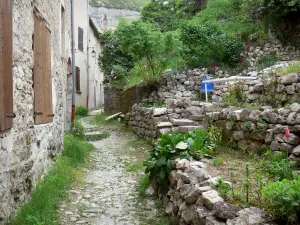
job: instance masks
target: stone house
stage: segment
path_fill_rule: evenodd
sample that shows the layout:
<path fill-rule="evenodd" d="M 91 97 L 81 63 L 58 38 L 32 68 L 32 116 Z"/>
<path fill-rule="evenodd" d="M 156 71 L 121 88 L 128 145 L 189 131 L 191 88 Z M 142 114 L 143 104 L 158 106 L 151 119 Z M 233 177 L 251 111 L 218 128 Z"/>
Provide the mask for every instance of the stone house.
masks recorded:
<path fill-rule="evenodd" d="M 76 62 L 76 106 L 84 106 L 90 109 L 97 108 L 101 107 L 104 103 L 103 74 L 100 69 L 98 65 L 98 57 L 101 51 L 101 47 L 100 43 L 99 34 L 100 30 L 98 28 L 95 24 L 92 18 L 89 17 L 89 0 L 75 0 L 75 34 Z"/>
<path fill-rule="evenodd" d="M 67 106 L 67 93 L 68 63 L 70 67 L 71 45 L 71 0 L 0 0 L 0 43 L 1 47 L 0 56 L 0 224 L 7 224 L 12 215 L 28 200 L 38 181 L 53 165 L 53 158 L 62 152 L 64 135 L 68 126 L 66 122 Z"/>

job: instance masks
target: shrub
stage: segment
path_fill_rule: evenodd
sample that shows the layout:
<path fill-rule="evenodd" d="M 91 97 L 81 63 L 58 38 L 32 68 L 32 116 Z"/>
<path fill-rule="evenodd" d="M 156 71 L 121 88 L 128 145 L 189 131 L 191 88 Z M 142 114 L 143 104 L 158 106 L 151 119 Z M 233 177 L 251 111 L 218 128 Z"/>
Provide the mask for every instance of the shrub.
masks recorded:
<path fill-rule="evenodd" d="M 210 22 L 200 23 L 197 21 L 192 20 L 184 24 L 181 29 L 181 39 L 185 47 L 183 52 L 183 56 L 186 64 L 190 67 L 208 67 L 213 65 L 224 64 L 232 66 L 238 63 L 240 54 L 243 50 L 243 44 L 239 39 L 231 37 L 225 34 L 222 30 L 220 25 L 216 22 Z"/>
<path fill-rule="evenodd" d="M 151 85 L 157 83 L 161 78 L 164 71 L 168 69 L 172 69 L 176 70 L 180 68 L 180 57 L 181 43 L 177 34 L 173 32 L 162 33 L 151 24 L 139 21 L 135 21 L 131 23 L 122 20 L 118 26 L 117 35 L 120 41 L 121 51 L 132 56 L 136 62 L 134 68 L 130 71 L 130 75 L 135 77 L 139 75 L 141 76 L 144 82 Z"/>
<path fill-rule="evenodd" d="M 144 162 L 144 166 L 146 166 L 145 174 L 149 174 L 149 178 L 151 182 L 156 182 L 160 184 L 161 188 L 161 192 L 166 192 L 168 187 L 168 182 L 167 175 L 173 170 L 171 161 L 177 158 L 185 158 L 190 160 L 194 158 L 198 159 L 205 156 L 209 156 L 213 154 L 216 144 L 213 140 L 215 140 L 215 137 L 211 137 L 207 131 L 203 130 L 198 130 L 185 134 L 178 133 L 166 134 L 162 135 L 160 139 L 156 142 L 148 160 Z"/>
<path fill-rule="evenodd" d="M 99 65 L 103 71 L 105 78 L 105 82 L 111 83 L 114 82 L 124 80 L 125 77 L 128 76 L 129 72 L 134 66 L 134 61 L 132 57 L 128 54 L 121 51 L 120 46 L 119 39 L 115 33 L 109 30 L 100 35 L 101 40 L 103 48 L 103 51 L 99 59 Z"/>
<path fill-rule="evenodd" d="M 287 180 L 285 179 L 281 181 L 273 182 L 263 189 L 262 193 L 264 198 L 265 198 L 277 217 L 281 217 L 286 218 L 294 214 L 300 210 L 300 177 L 296 178 L 298 179 L 292 180 Z"/>
<path fill-rule="evenodd" d="M 76 109 L 76 115 L 81 116 L 87 116 L 88 114 L 88 109 L 86 107 L 82 106 L 77 106 Z"/>

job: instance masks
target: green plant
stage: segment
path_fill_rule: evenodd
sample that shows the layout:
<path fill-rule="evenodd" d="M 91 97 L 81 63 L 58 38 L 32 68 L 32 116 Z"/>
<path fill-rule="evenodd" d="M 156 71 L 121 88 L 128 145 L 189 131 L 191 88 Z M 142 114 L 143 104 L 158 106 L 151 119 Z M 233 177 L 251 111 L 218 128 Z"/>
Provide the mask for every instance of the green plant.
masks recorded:
<path fill-rule="evenodd" d="M 224 159 L 222 158 L 217 158 L 213 159 L 213 165 L 216 166 L 220 166 L 224 164 Z"/>
<path fill-rule="evenodd" d="M 288 180 L 284 179 L 281 181 L 274 182 L 265 187 L 262 192 L 263 196 L 267 201 L 271 208 L 273 209 L 275 216 L 285 218 L 287 218 L 300 210 L 300 177 L 296 177 L 298 178 L 294 180 Z"/>
<path fill-rule="evenodd" d="M 266 56 L 262 56 L 257 62 L 256 65 L 258 69 L 258 70 L 262 70 L 268 67 L 270 67 L 274 65 L 275 65 L 278 60 L 276 55 L 264 55 Z"/>
<path fill-rule="evenodd" d="M 224 197 L 226 200 L 228 196 L 228 192 L 229 192 L 231 188 L 228 182 L 225 182 L 222 178 L 218 178 L 216 186 L 218 189 L 222 197 Z"/>
<path fill-rule="evenodd" d="M 257 127 L 255 131 L 258 132 L 263 132 L 267 131 L 268 127 L 269 127 L 267 122 L 261 117 L 258 117 L 256 123 L 257 121 Z"/>
<path fill-rule="evenodd" d="M 88 114 L 88 109 L 86 107 L 82 106 L 77 106 L 76 109 L 76 115 L 81 116 L 87 116 Z"/>
<path fill-rule="evenodd" d="M 143 163 L 146 168 L 145 173 L 149 174 L 149 178 L 151 182 L 157 182 L 161 187 L 161 192 L 166 192 L 168 187 L 168 181 L 167 176 L 172 170 L 172 165 L 171 161 L 177 158 L 184 158 L 188 159 L 199 158 L 212 155 L 216 146 L 215 137 L 210 136 L 208 132 L 204 130 L 197 130 L 187 134 L 177 133 L 167 134 L 163 134 L 160 139 L 156 142 L 148 160 Z"/>
<path fill-rule="evenodd" d="M 290 73 L 296 73 L 300 72 L 300 62 L 298 61 L 296 62 L 295 62 L 290 65 L 286 68 L 280 68 L 276 70 L 276 73 L 280 75 L 286 75 Z"/>
<path fill-rule="evenodd" d="M 95 149 L 96 148 L 92 145 L 84 141 L 82 141 L 70 134 L 69 134 L 65 136 L 64 144 L 65 148 L 63 155 L 69 158 L 73 166 L 76 167 L 82 164 L 85 160 L 89 153 Z"/>
<path fill-rule="evenodd" d="M 134 60 L 132 56 L 127 53 L 122 52 L 120 48 L 120 41 L 116 34 L 110 30 L 106 30 L 101 36 L 101 40 L 103 48 L 102 54 L 100 56 L 99 61 L 99 65 L 103 71 L 105 77 L 105 81 L 112 84 L 113 86 L 117 86 L 124 87 L 124 82 L 126 82 L 126 78 L 129 74 L 129 72 L 134 66 Z"/>
<path fill-rule="evenodd" d="M 286 153 L 274 154 L 270 151 L 266 151 L 265 156 L 267 157 L 268 161 L 261 160 L 261 168 L 266 172 L 268 176 L 273 177 L 275 177 L 280 180 L 287 179 L 291 180 L 293 177 L 293 171 L 295 170 L 296 166 L 296 165 L 295 161 L 289 160 L 287 155 Z"/>
<path fill-rule="evenodd" d="M 139 182 L 138 190 L 140 197 L 145 197 L 147 188 L 149 187 L 150 183 L 149 177 L 150 176 L 146 175 L 142 177 Z"/>
<path fill-rule="evenodd" d="M 89 209 L 87 205 L 80 205 L 79 207 L 79 211 L 82 212 Z"/>
<path fill-rule="evenodd" d="M 245 102 L 246 97 L 243 91 L 243 84 L 237 84 L 233 86 L 232 86 L 229 91 L 229 94 L 223 97 L 223 102 L 224 106 L 233 106 L 242 107 Z"/>
<path fill-rule="evenodd" d="M 152 85 L 155 84 L 161 80 L 163 72 L 168 69 L 172 69 L 176 70 L 181 67 L 181 56 L 180 58 L 181 43 L 176 32 L 161 33 L 153 24 L 145 23 L 141 21 L 135 21 L 131 23 L 123 20 L 119 25 L 116 33 L 119 39 L 120 45 L 122 52 L 131 55 L 135 61 L 135 66 L 130 72 L 130 77 L 137 77 L 141 76 L 144 83 Z"/>
<path fill-rule="evenodd" d="M 74 130 L 72 132 L 73 135 L 78 138 L 83 139 L 84 139 L 84 128 L 81 124 L 81 123 L 75 120 L 74 123 Z"/>
<path fill-rule="evenodd" d="M 246 201 L 247 205 L 249 203 L 250 187 L 251 183 L 250 182 L 250 163 L 247 162 L 245 166 L 245 178 L 243 184 L 246 197 Z"/>
<path fill-rule="evenodd" d="M 61 202 L 67 195 L 67 191 L 76 180 L 78 173 L 75 168 L 79 167 L 84 162 L 84 158 L 78 157 L 78 154 L 73 152 L 89 152 L 95 148 L 87 143 L 76 138 L 72 135 L 68 134 L 65 138 L 65 150 L 62 156 L 57 159 L 53 168 L 45 178 L 38 183 L 30 201 L 22 207 L 15 218 L 13 218 L 11 224 L 16 225 L 54 225 L 59 224 L 59 218 L 57 210 Z M 87 157 L 88 153 L 83 155 Z"/>

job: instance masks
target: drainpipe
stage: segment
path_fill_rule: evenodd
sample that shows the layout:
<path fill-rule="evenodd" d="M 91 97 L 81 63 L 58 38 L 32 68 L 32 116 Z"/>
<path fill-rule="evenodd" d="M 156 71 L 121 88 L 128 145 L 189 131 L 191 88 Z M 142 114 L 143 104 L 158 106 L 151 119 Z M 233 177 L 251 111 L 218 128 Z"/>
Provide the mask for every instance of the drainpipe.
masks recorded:
<path fill-rule="evenodd" d="M 72 124 L 72 128 L 74 128 L 75 113 L 76 103 L 76 75 L 75 58 L 75 20 L 74 16 L 75 0 L 71 0 L 71 15 L 72 37 L 72 70 L 73 84 L 72 101 L 72 113 L 71 118 Z"/>
<path fill-rule="evenodd" d="M 89 109 L 89 85 L 90 69 L 90 54 L 89 50 L 90 50 L 89 44 L 90 38 L 90 30 L 89 13 L 89 1 L 87 0 L 87 31 L 88 29 L 87 36 L 87 109 Z"/>

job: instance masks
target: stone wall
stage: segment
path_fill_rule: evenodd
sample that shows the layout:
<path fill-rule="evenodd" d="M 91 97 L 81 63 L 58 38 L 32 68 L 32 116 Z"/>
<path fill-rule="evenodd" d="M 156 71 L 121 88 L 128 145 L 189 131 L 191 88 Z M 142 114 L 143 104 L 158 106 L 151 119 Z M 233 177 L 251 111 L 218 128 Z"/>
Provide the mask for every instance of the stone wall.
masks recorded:
<path fill-rule="evenodd" d="M 129 88 L 125 90 L 119 88 L 113 87 L 105 87 L 104 93 L 105 95 L 105 102 L 104 106 L 105 108 L 105 112 L 109 113 L 109 114 L 121 112 L 123 113 L 127 113 L 131 111 L 132 107 L 134 104 L 142 102 L 151 93 L 157 88 L 153 87 L 148 87 L 141 85 L 136 85 L 134 86 Z"/>
<path fill-rule="evenodd" d="M 276 65 L 263 70 L 254 74 L 252 74 L 258 78 L 257 80 L 243 81 L 233 81 L 215 85 L 215 90 L 214 94 L 212 98 L 214 103 L 221 103 L 224 96 L 229 95 L 232 90 L 237 88 L 241 90 L 247 103 L 267 104 L 274 106 L 283 106 L 288 103 L 299 102 L 300 92 L 300 75 L 296 73 L 284 75 L 274 73 L 277 68 L 285 68 L 293 62 L 288 62 L 284 63 L 280 63 Z"/>
<path fill-rule="evenodd" d="M 299 60 L 300 58 L 300 51 L 298 48 L 290 46 L 285 46 L 278 41 L 279 40 L 275 40 L 273 41 L 260 46 L 249 46 L 246 50 L 244 54 L 246 61 L 247 62 L 249 67 L 247 69 L 244 73 L 251 71 L 257 71 L 258 69 L 257 65 L 260 59 L 261 59 L 266 56 L 273 55 L 277 57 L 278 61 L 286 61 Z"/>
<path fill-rule="evenodd" d="M 282 108 L 278 109 L 273 109 L 270 107 L 263 107 L 259 110 L 244 109 L 240 110 L 236 110 L 227 108 L 219 112 L 206 113 L 206 119 L 210 121 L 210 124 L 220 127 L 223 131 L 225 141 L 230 142 L 235 147 L 260 154 L 265 150 L 270 148 L 274 152 L 283 150 L 288 152 L 292 159 L 296 160 L 299 164 L 300 160 L 298 152 L 300 147 L 300 104 L 296 103 L 291 105 L 289 109 Z M 289 131 L 288 135 L 285 134 Z"/>
<path fill-rule="evenodd" d="M 104 108 L 106 113 L 111 114 L 117 113 L 121 111 L 121 94 L 122 90 L 118 88 L 112 87 L 104 87 Z"/>
<path fill-rule="evenodd" d="M 167 133 L 171 133 L 172 131 L 176 131 L 184 133 L 197 129 L 202 128 L 198 123 L 192 120 L 186 119 L 177 119 L 173 117 L 173 109 L 161 108 L 147 108 L 142 106 L 142 104 L 135 104 L 132 108 L 131 113 L 126 114 L 125 120 L 132 126 L 136 134 L 150 140 L 153 140 L 157 138 L 162 134 Z"/>
<path fill-rule="evenodd" d="M 70 1 L 56 0 L 37 0 L 33 1 L 13 1 L 13 76 L 14 102 L 13 106 L 16 117 L 13 121 L 13 128 L 0 134 L 0 224 L 7 224 L 9 219 L 24 202 L 28 200 L 31 193 L 34 189 L 37 182 L 51 167 L 53 163 L 53 158 L 63 151 L 63 139 L 65 131 L 66 94 L 67 74 L 67 63 L 66 56 L 70 56 L 70 42 L 66 42 L 66 51 L 62 55 L 60 47 L 61 33 L 60 23 L 61 5 L 65 7 L 65 29 L 66 39 L 70 40 L 70 12 L 71 8 Z M 34 109 L 33 69 L 34 63 L 32 45 L 32 36 L 34 33 L 34 6 L 38 9 L 50 25 L 51 30 L 52 77 L 52 86 L 53 112 L 54 114 L 53 123 L 41 125 L 35 125 L 33 113 Z"/>
<path fill-rule="evenodd" d="M 256 208 L 250 207 L 252 208 L 241 209 L 225 202 L 224 200 L 214 188 L 217 183 L 218 177 L 211 177 L 206 170 L 206 164 L 198 161 L 190 162 L 185 159 L 180 160 L 175 160 L 174 165 L 174 169 L 169 176 L 170 185 L 165 202 L 165 210 L 168 215 L 172 217 L 174 224 L 185 225 L 239 225 L 243 224 L 248 225 L 256 225 L 269 224 L 264 217 L 264 212 Z M 232 185 L 228 182 L 229 185 Z"/>

